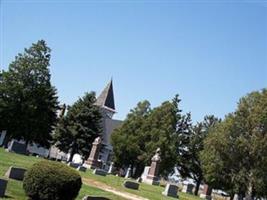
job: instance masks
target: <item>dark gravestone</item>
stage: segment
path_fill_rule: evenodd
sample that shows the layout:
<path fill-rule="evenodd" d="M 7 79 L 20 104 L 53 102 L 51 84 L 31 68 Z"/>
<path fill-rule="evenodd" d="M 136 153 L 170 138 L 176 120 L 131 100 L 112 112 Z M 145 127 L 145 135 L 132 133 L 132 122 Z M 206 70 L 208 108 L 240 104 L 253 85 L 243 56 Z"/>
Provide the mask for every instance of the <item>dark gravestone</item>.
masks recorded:
<path fill-rule="evenodd" d="M 69 166 L 76 169 L 81 165 L 78 163 L 69 162 L 68 165 Z"/>
<path fill-rule="evenodd" d="M 93 172 L 93 174 L 97 175 L 106 176 L 107 174 L 108 173 L 104 170 L 100 169 L 95 169 Z"/>
<path fill-rule="evenodd" d="M 87 168 L 83 166 L 79 166 L 77 169 L 79 171 L 86 172 Z"/>
<path fill-rule="evenodd" d="M 4 179 L 0 179 L 0 197 L 4 197 L 5 195 L 5 193 L 8 181 Z"/>
<path fill-rule="evenodd" d="M 81 200 L 110 200 L 110 199 L 103 197 L 87 196 L 86 196 Z"/>
<path fill-rule="evenodd" d="M 23 168 L 20 168 L 11 166 L 6 173 L 5 176 L 8 178 L 22 181 L 24 179 L 24 175 L 27 170 Z"/>
<path fill-rule="evenodd" d="M 131 189 L 133 189 L 138 190 L 139 186 L 139 183 L 133 181 L 127 180 L 126 181 L 125 180 L 123 184 L 124 186 L 125 187 Z"/>
<path fill-rule="evenodd" d="M 20 143 L 14 140 L 12 140 L 8 148 L 8 151 L 11 152 L 15 152 L 15 153 L 27 155 L 28 154 L 27 149 L 27 145 L 25 144 Z"/>
<path fill-rule="evenodd" d="M 194 185 L 192 184 L 188 184 L 183 186 L 182 192 L 192 194 L 193 192 Z"/>
<path fill-rule="evenodd" d="M 171 184 L 167 184 L 165 188 L 164 192 L 162 192 L 163 195 L 173 197 L 178 198 L 177 192 L 178 194 L 178 186 Z"/>

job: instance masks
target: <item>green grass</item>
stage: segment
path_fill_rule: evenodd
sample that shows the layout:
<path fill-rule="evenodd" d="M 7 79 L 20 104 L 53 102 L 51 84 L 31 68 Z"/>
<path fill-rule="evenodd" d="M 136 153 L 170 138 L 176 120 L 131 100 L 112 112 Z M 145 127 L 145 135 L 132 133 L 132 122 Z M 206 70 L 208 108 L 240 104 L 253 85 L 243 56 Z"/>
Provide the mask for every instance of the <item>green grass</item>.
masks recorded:
<path fill-rule="evenodd" d="M 28 169 L 35 163 L 44 159 L 41 158 L 37 158 L 32 156 L 26 156 L 13 153 L 11 153 L 5 152 L 3 148 L 0 148 L 0 177 L 4 177 L 4 175 L 10 166 L 14 166 L 21 167 Z M 8 182 L 6 194 L 6 198 L 0 198 L 0 199 L 4 199 L 6 200 L 10 199 L 21 200 L 27 200 L 27 198 L 25 194 L 22 186 L 22 182 L 10 179 Z M 93 187 L 88 186 L 83 184 L 81 189 L 77 198 L 77 200 L 81 200 L 84 196 L 89 195 L 100 196 L 108 198 L 114 200 L 125 200 L 125 199 L 112 194 L 113 193 L 106 192 L 100 189 Z"/>
<path fill-rule="evenodd" d="M 92 174 L 92 170 L 87 170 L 87 173 L 81 172 L 80 173 L 83 177 L 93 179 L 97 181 L 102 182 L 115 188 L 121 191 L 125 191 L 143 197 L 153 200 L 173 200 L 177 198 L 175 198 L 163 196 L 162 193 L 164 191 L 164 187 L 160 186 L 156 186 L 150 185 L 144 183 L 140 183 L 140 185 L 139 190 L 134 190 L 128 189 L 122 186 L 125 179 L 121 177 L 115 176 L 114 175 L 100 176 Z M 179 199 L 182 200 L 204 200 L 196 196 L 180 192 L 179 193 Z"/>
<path fill-rule="evenodd" d="M 142 183 L 140 185 L 139 190 L 133 190 L 125 188 L 122 186 L 124 178 L 111 175 L 108 175 L 105 177 L 92 174 L 92 170 L 87 170 L 87 173 L 81 172 L 80 173 L 83 178 L 87 178 L 95 180 L 106 184 L 121 191 L 124 191 L 130 193 L 147 198 L 151 200 L 173 200 L 176 198 L 166 197 L 161 194 L 164 190 L 164 187 L 157 186 L 153 186 Z M 6 172 L 10 166 L 14 166 L 21 167 L 28 169 L 35 163 L 44 159 L 30 156 L 25 156 L 13 153 L 5 152 L 3 148 L 0 148 L 0 177 L 3 177 Z M 112 200 L 126 200 L 123 198 L 117 196 L 113 194 L 100 189 L 83 184 L 81 189 L 79 195 L 76 200 L 81 200 L 84 196 L 89 195 L 100 196 L 108 198 Z M 27 200 L 27 198 L 22 187 L 22 182 L 14 180 L 9 180 L 7 190 L 6 192 L 7 198 L 1 198 L 6 199 Z M 180 192 L 179 197 L 180 200 L 200 200 L 200 198 L 193 195 L 187 194 Z"/>

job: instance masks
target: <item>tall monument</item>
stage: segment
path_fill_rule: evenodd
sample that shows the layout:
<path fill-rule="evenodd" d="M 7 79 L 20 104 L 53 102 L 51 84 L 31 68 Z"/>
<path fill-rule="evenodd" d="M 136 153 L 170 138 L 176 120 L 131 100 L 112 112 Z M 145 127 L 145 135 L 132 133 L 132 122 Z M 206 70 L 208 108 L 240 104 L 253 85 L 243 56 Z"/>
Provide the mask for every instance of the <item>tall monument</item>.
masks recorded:
<path fill-rule="evenodd" d="M 161 160 L 160 155 L 160 148 L 157 148 L 155 155 L 152 157 L 151 162 L 152 160 L 151 164 L 150 169 L 149 167 L 148 173 L 144 180 L 142 180 L 146 183 L 154 185 L 158 185 L 160 184 L 159 169 L 160 164 Z"/>
<path fill-rule="evenodd" d="M 100 137 L 97 137 L 92 144 L 92 148 L 88 159 L 86 162 L 86 163 L 88 166 L 88 168 L 92 169 L 99 168 L 100 166 L 100 162 L 98 161 L 99 157 L 100 147 L 101 149 L 101 143 L 102 141 Z"/>

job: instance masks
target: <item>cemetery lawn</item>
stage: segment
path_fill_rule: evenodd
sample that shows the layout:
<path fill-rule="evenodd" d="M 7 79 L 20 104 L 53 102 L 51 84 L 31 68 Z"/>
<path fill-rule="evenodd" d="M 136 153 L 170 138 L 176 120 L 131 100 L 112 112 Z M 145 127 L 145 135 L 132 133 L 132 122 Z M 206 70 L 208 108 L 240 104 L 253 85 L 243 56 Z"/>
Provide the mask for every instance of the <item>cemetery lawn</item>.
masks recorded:
<path fill-rule="evenodd" d="M 140 183 L 139 189 L 137 190 L 128 189 L 122 186 L 125 179 L 124 178 L 112 175 L 102 176 L 96 175 L 92 173 L 92 170 L 87 170 L 87 172 L 80 172 L 81 176 L 85 179 L 98 181 L 106 184 L 107 185 L 112 187 L 120 191 L 122 191 L 130 193 L 137 195 L 141 197 L 147 198 L 151 200 L 177 200 L 177 198 L 167 197 L 162 195 L 163 190 L 164 192 L 164 187 L 162 186 L 157 186 L 149 185 L 144 183 Z M 179 200 L 204 200 L 200 198 L 200 197 L 189 194 L 184 193 L 182 192 L 178 192 L 179 198 Z"/>
<path fill-rule="evenodd" d="M 114 176 L 115 175 L 100 176 L 92 174 L 92 170 L 87 170 L 87 173 L 81 172 L 80 173 L 83 179 L 90 183 L 90 180 L 98 181 L 114 188 L 122 192 L 126 192 L 130 193 L 153 200 L 174 200 L 175 198 L 167 197 L 160 194 L 164 191 L 164 187 L 157 186 L 153 186 L 142 183 L 140 185 L 139 190 L 133 190 L 125 188 L 122 185 L 125 178 Z M 15 166 L 25 168 L 29 168 L 35 163 L 44 159 L 38 158 L 31 156 L 26 156 L 13 153 L 8 153 L 2 148 L 0 148 L 0 178 L 3 178 L 5 173 L 10 166 Z M 76 200 L 80 200 L 86 195 L 91 195 L 100 196 L 108 198 L 112 200 L 126 200 L 123 198 L 106 191 L 97 188 L 90 185 L 83 184 L 78 197 L 77 196 Z M 7 198 L 3 198 L 6 199 L 27 200 L 27 198 L 22 187 L 22 182 L 10 179 L 9 178 L 6 194 Z M 179 200 L 201 200 L 200 198 L 193 195 L 183 193 L 179 191 Z"/>
<path fill-rule="evenodd" d="M 7 152 L 2 148 L 0 148 L 0 178 L 4 178 L 4 175 L 10 166 L 15 166 L 25 168 L 29 168 L 35 163 L 44 159 L 41 158 L 37 158 L 32 156 L 26 156 L 13 153 L 9 153 Z M 8 182 L 6 194 L 6 198 L 0 198 L 4 200 L 4 199 L 9 200 L 7 199 L 22 200 L 27 200 L 27 198 L 25 194 L 22 186 L 22 182 L 10 179 L 9 178 Z M 78 196 L 75 200 L 82 200 L 83 197 L 87 195 L 92 195 L 105 197 L 113 200 L 125 200 L 125 199 L 108 192 L 104 191 L 100 189 L 83 184 Z"/>

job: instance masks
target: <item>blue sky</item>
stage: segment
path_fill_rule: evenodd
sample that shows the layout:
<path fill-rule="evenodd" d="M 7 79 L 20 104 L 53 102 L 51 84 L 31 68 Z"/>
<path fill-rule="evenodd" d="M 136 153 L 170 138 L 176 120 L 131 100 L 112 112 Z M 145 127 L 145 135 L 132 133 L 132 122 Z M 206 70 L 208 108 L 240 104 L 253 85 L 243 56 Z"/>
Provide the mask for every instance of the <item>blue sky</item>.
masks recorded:
<path fill-rule="evenodd" d="M 151 1 L 90 1 L 80 0 L 74 1 L 52 0 L 28 1 L 0 0 L 0 67 L 6 69 L 17 53 L 40 39 L 44 39 L 52 50 L 51 71 L 53 84 L 57 87 L 60 101 L 71 104 L 88 91 L 96 91 L 98 95 L 112 77 L 114 82 L 115 100 L 117 111 L 115 118 L 124 119 L 129 110 L 135 106 L 138 101 L 146 99 L 150 101 L 153 107 L 160 105 L 162 101 L 172 99 L 177 92 L 182 100 L 181 107 L 184 112 L 191 112 L 194 121 L 200 121 L 207 114 L 212 114 L 221 117 L 230 112 L 234 111 L 239 98 L 249 92 L 267 87 L 267 1 L 259 1 Z"/>

